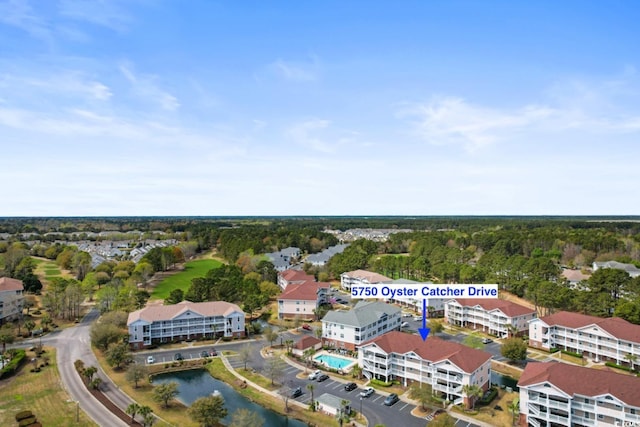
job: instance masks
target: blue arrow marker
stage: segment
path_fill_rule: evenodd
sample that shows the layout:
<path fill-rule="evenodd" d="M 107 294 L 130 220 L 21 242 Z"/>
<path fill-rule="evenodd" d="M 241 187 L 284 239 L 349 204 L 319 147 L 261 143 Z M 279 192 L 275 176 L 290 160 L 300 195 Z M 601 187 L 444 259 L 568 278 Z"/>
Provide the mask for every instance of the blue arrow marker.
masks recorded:
<path fill-rule="evenodd" d="M 426 314 L 427 312 L 426 299 L 423 299 L 423 309 L 422 328 L 418 328 L 421 336 L 424 342 L 426 340 L 430 332 L 430 328 L 426 328 Z"/>

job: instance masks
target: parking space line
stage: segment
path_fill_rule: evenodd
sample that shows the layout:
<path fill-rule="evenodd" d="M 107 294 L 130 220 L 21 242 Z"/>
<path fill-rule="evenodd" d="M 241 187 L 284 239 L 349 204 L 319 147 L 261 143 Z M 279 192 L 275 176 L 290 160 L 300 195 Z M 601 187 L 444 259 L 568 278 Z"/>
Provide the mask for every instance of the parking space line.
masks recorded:
<path fill-rule="evenodd" d="M 408 405 L 409 407 L 409 403 L 406 403 L 403 407 L 398 410 L 401 411 L 407 407 Z"/>
<path fill-rule="evenodd" d="M 331 388 L 334 389 L 334 390 L 338 388 L 342 385 L 342 384 L 338 382 L 336 382 L 337 384 L 337 386 Z"/>
<path fill-rule="evenodd" d="M 382 395 L 379 395 L 373 399 L 372 402 L 375 402 L 373 403 L 377 402 L 381 397 L 382 399 Z"/>

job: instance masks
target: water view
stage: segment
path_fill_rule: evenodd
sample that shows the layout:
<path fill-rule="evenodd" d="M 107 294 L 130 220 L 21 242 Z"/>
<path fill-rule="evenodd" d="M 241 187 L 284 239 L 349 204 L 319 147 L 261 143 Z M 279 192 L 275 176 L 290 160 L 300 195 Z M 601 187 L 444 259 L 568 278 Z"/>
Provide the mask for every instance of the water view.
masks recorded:
<path fill-rule="evenodd" d="M 306 427 L 306 424 L 300 421 L 287 418 L 250 401 L 225 383 L 211 377 L 208 372 L 201 370 L 192 370 L 158 375 L 153 378 L 153 383 L 164 383 L 174 381 L 178 383 L 179 394 L 177 399 L 186 405 L 190 405 L 198 398 L 210 395 L 216 390 L 220 392 L 225 400 L 225 406 L 228 411 L 228 415 L 222 422 L 226 424 L 230 422 L 233 412 L 240 408 L 244 408 L 258 413 L 265 421 L 264 425 L 271 427 Z"/>

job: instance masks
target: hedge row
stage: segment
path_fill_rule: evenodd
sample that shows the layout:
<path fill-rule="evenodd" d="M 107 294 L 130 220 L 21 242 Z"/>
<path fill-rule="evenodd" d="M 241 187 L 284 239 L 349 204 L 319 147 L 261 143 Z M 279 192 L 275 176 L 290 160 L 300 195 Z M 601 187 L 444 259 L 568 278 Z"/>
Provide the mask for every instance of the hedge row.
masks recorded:
<path fill-rule="evenodd" d="M 13 375 L 25 360 L 26 354 L 25 350 L 20 349 L 15 351 L 15 355 L 11 360 L 0 372 L 0 379 Z"/>
<path fill-rule="evenodd" d="M 561 350 L 561 353 L 564 354 L 578 358 L 582 358 L 584 356 L 580 353 L 578 353 L 565 350 Z"/>

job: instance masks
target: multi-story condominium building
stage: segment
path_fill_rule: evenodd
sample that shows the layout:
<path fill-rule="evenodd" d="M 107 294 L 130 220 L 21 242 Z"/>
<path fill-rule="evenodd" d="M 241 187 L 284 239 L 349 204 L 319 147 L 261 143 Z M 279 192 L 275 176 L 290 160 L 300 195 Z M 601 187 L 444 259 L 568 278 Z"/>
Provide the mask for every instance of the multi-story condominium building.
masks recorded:
<path fill-rule="evenodd" d="M 626 272 L 633 278 L 640 276 L 640 269 L 634 265 L 630 264 L 622 263 L 614 261 L 608 261 L 604 262 L 593 262 L 593 271 L 596 271 L 600 269 L 606 268 L 610 268 L 622 270 Z"/>
<path fill-rule="evenodd" d="M 278 296 L 278 318 L 283 319 L 299 318 L 306 320 L 311 320 L 315 319 L 316 313 L 316 309 L 323 303 L 327 301 L 327 295 L 331 284 L 323 282 L 306 282 L 299 284 L 291 284 L 287 286 L 285 291 Z"/>
<path fill-rule="evenodd" d="M 519 380 L 520 426 L 546 427 L 551 426 L 592 427 L 599 426 L 640 426 L 640 378 L 604 370 L 593 369 L 556 362 L 528 362 Z"/>
<path fill-rule="evenodd" d="M 446 302 L 444 308 L 444 317 L 449 324 L 472 329 L 478 329 L 489 334 L 502 338 L 525 333 L 529 330 L 529 322 L 537 317 L 535 310 L 513 302 L 501 299 L 463 298 L 457 298 Z"/>
<path fill-rule="evenodd" d="M 530 320 L 537 318 L 534 310 L 507 300 L 495 299 L 460 298 L 447 301 L 445 305 L 445 319 L 449 324 L 479 330 L 502 338 L 506 338 L 515 334 L 522 334 L 528 332 Z"/>
<path fill-rule="evenodd" d="M 444 308 L 445 302 L 449 300 L 449 298 L 420 297 L 422 298 L 402 298 L 398 299 L 388 298 L 384 300 L 402 307 L 406 307 L 416 311 L 420 314 L 422 314 L 423 306 L 423 299 L 426 303 L 427 309 L 427 317 L 442 317 L 444 314 Z M 408 279 L 398 279 L 390 282 L 388 287 L 392 287 L 395 285 L 399 286 L 410 284 L 415 284 L 419 283 L 424 284 L 432 284 L 432 282 L 419 282 Z"/>
<path fill-rule="evenodd" d="M 315 277 L 307 274 L 301 270 L 297 270 L 289 269 L 277 273 L 277 280 L 278 284 L 283 291 L 290 284 L 299 284 L 307 282 L 315 282 Z"/>
<path fill-rule="evenodd" d="M 24 289 L 23 282 L 20 280 L 6 277 L 0 277 L 0 324 L 14 319 L 18 317 L 22 311 L 24 304 Z"/>
<path fill-rule="evenodd" d="M 429 384 L 433 390 L 456 404 L 464 402 L 469 404 L 462 390 L 464 385 L 477 385 L 486 391 L 490 387 L 491 369 L 491 354 L 481 350 L 474 349 L 458 343 L 443 340 L 432 336 L 423 341 L 419 335 L 393 331 L 369 341 L 358 347 L 358 362 L 366 378 L 374 378 L 384 381 L 399 380 L 404 387 L 414 382 Z"/>
<path fill-rule="evenodd" d="M 401 323 L 401 308 L 379 301 L 360 301 L 350 310 L 343 310 L 329 311 L 322 320 L 322 335 L 323 345 L 353 350 L 359 345 L 392 330 L 399 330 Z"/>
<path fill-rule="evenodd" d="M 393 281 L 389 278 L 380 274 L 363 270 L 357 270 L 343 273 L 340 275 L 341 283 L 341 288 L 347 290 L 351 290 L 351 286 L 363 285 L 367 285 L 381 283 L 389 283 Z"/>
<path fill-rule="evenodd" d="M 177 340 L 189 340 L 204 337 L 241 337 L 245 335 L 245 314 L 236 304 L 220 301 L 193 303 L 189 301 L 184 301 L 174 305 L 159 305 L 149 306 L 137 311 L 129 313 L 127 325 L 129 332 L 129 343 L 133 348 L 138 349 L 155 344 Z"/>
<path fill-rule="evenodd" d="M 566 350 L 581 354 L 596 361 L 613 361 L 619 364 L 632 364 L 633 356 L 640 361 L 640 325 L 636 325 L 619 318 L 603 318 L 576 313 L 563 311 L 531 321 L 529 325 L 529 346 L 549 351 L 555 348 Z"/>

